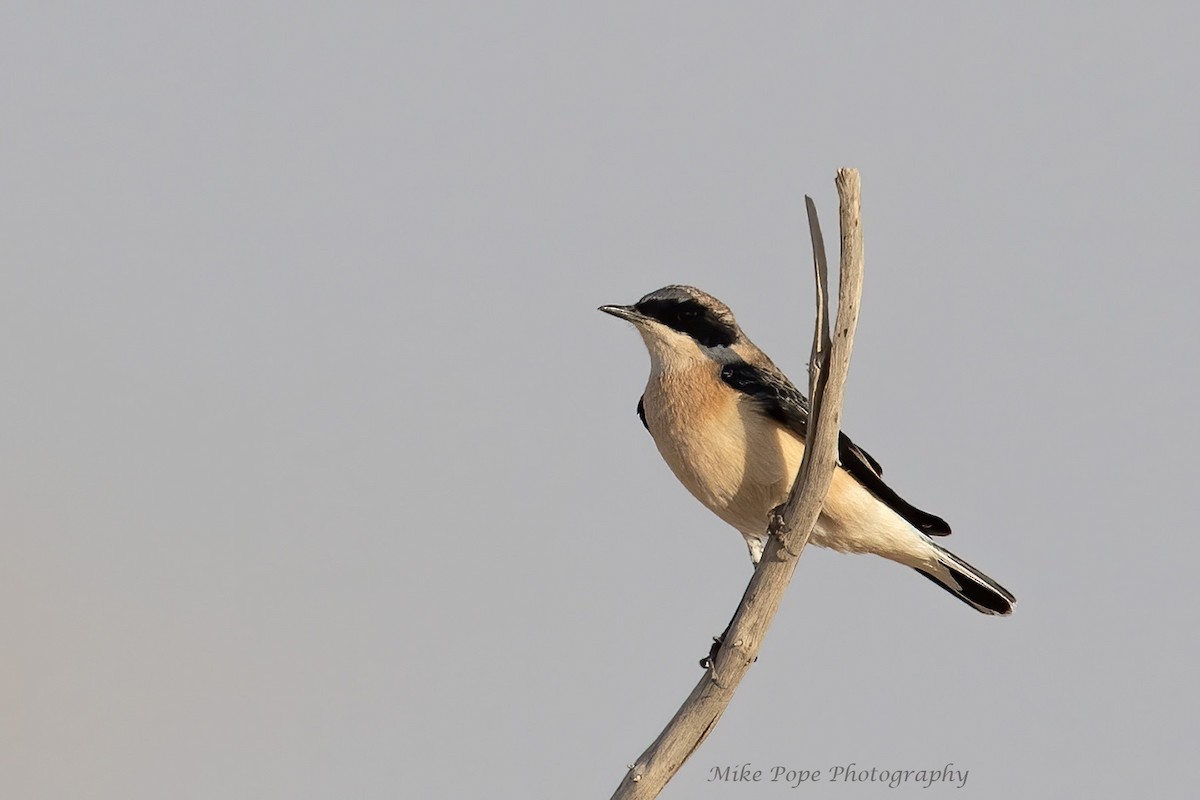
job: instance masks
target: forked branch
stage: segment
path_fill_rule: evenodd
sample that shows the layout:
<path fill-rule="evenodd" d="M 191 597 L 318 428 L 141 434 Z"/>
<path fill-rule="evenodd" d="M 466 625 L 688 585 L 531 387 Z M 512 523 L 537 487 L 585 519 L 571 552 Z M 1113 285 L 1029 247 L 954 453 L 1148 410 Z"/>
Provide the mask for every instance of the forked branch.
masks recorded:
<path fill-rule="evenodd" d="M 613 800 L 654 799 L 715 726 L 754 659 L 796 568 L 798 558 L 810 537 L 830 485 L 837 458 L 837 445 L 844 389 L 858 316 L 862 284 L 863 254 L 860 215 L 860 181 L 857 169 L 840 169 L 835 180 L 839 195 L 841 246 L 838 311 L 831 335 L 827 309 L 828 279 L 823 240 L 813 202 L 806 196 L 817 288 L 817 317 L 810 363 L 810 411 L 805 450 L 799 473 L 786 503 L 773 519 L 766 548 L 720 647 L 702 678 L 665 728 L 628 771 L 613 796 Z"/>

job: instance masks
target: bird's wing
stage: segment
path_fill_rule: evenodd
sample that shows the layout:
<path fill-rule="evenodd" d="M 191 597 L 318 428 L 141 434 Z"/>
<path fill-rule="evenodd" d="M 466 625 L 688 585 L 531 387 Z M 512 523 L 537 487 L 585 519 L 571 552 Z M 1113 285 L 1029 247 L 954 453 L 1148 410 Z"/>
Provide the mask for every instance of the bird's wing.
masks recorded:
<path fill-rule="evenodd" d="M 644 397 L 640 397 L 637 406 L 637 414 L 646 430 L 649 431 L 649 427 L 646 418 L 644 403 Z"/>
<path fill-rule="evenodd" d="M 738 361 L 723 366 L 720 374 L 722 382 L 755 401 L 761 411 L 802 438 L 806 435 L 810 407 L 808 399 L 781 373 Z M 920 531 L 929 535 L 949 535 L 949 525 L 941 518 L 918 509 L 905 501 L 882 480 L 883 469 L 878 462 L 843 433 L 839 432 L 838 453 L 839 464 L 864 487 Z"/>

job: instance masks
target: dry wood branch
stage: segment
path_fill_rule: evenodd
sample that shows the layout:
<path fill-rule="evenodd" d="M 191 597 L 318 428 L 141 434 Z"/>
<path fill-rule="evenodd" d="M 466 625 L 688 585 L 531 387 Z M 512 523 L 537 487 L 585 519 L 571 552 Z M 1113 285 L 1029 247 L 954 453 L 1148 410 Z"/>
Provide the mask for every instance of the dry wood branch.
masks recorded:
<path fill-rule="evenodd" d="M 766 632 L 778 608 L 820 512 L 835 466 L 843 394 L 857 321 L 862 282 L 862 244 L 859 211 L 859 175 L 856 169 L 841 169 L 836 180 L 840 203 L 841 251 L 838 312 L 831 338 L 827 314 L 827 271 L 823 242 L 811 198 L 806 198 L 814 251 L 818 309 L 810 370 L 810 413 L 805 453 L 796 482 L 782 511 L 772 521 L 769 541 L 720 648 L 705 674 L 659 736 L 629 769 L 613 796 L 613 800 L 653 799 L 712 731 L 758 652 Z"/>

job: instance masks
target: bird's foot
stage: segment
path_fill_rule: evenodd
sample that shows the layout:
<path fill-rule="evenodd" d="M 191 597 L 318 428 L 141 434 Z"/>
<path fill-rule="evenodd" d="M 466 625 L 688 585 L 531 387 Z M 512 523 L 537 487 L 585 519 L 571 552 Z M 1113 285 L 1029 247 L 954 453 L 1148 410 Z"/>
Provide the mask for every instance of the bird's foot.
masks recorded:
<path fill-rule="evenodd" d="M 768 535 L 778 538 L 782 536 L 786 531 L 786 521 L 784 513 L 786 502 L 771 509 L 768 516 Z"/>

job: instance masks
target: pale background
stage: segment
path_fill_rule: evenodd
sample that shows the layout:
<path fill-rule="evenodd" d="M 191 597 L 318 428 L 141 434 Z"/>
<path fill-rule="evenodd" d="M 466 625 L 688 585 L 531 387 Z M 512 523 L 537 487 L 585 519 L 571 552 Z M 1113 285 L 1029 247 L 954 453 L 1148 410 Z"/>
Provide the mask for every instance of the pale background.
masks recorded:
<path fill-rule="evenodd" d="M 1019 595 L 1011 620 L 980 617 L 908 571 L 879 560 L 808 551 L 760 657 L 716 731 L 663 797 L 786 797 L 785 786 L 706 783 L 714 764 L 970 769 L 967 788 L 933 787 L 928 797 L 1193 796 L 1197 721 L 1195 445 L 1200 326 L 1196 323 L 1200 12 L 1194 4 L 893 3 L 91 4 L 12 2 L 0 14 L 0 371 L 0 797 L 17 798 L 605 798 L 699 677 L 697 662 L 739 598 L 750 571 L 742 541 L 677 486 L 633 414 L 648 362 L 632 329 L 593 310 L 677 281 L 696 284 L 727 300 L 755 340 L 802 381 L 812 315 L 803 193 L 814 194 L 835 243 L 835 168 L 862 170 L 868 276 L 844 422 L 903 494 L 956 527 L 949 545 Z M 925 794 L 919 788 L 835 784 L 808 791 L 843 798 Z"/>

